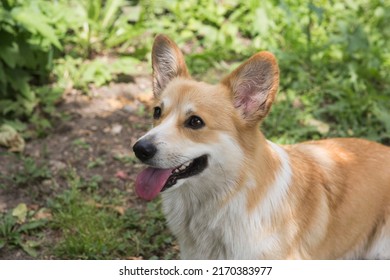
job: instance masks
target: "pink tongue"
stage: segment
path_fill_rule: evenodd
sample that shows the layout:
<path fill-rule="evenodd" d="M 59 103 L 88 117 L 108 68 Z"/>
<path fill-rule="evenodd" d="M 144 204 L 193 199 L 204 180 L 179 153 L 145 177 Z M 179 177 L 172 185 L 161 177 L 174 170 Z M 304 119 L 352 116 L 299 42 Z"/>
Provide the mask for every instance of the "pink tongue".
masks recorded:
<path fill-rule="evenodd" d="M 160 169 L 156 168 L 148 167 L 139 174 L 136 179 L 135 186 L 136 192 L 138 196 L 146 200 L 151 200 L 155 198 L 160 192 L 171 174 L 173 169 Z"/>

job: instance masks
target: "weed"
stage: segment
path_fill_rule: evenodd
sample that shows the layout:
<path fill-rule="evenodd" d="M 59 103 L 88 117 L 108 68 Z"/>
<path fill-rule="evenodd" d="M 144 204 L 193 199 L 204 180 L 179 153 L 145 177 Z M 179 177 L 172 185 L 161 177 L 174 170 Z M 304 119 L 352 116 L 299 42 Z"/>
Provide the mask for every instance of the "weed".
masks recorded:
<path fill-rule="evenodd" d="M 128 156 L 116 155 L 115 154 L 114 159 L 122 163 L 123 164 L 131 164 L 138 163 L 138 159 L 135 156 L 135 155 Z"/>
<path fill-rule="evenodd" d="M 105 164 L 104 160 L 102 158 L 99 157 L 94 160 L 89 162 L 87 166 L 87 168 L 91 169 L 102 166 Z"/>
<path fill-rule="evenodd" d="M 106 203 L 110 201 L 122 201 L 122 199 L 115 199 L 124 195 L 118 191 L 112 191 L 110 199 L 106 198 L 99 203 L 90 199 L 94 194 L 94 189 L 90 189 L 89 197 L 82 191 L 84 183 L 73 170 L 68 176 L 68 181 L 70 188 L 50 201 L 49 205 L 53 212 L 53 227 L 61 232 L 61 239 L 54 249 L 55 257 L 69 259 L 108 259 L 128 257 L 159 258 L 177 258 L 177 252 L 172 249 L 173 243 L 173 238 L 167 229 L 164 217 L 160 209 L 160 202 L 152 202 L 147 205 L 147 209 L 143 212 L 131 208 L 121 215 L 118 207 Z"/>
<path fill-rule="evenodd" d="M 58 258 L 73 259 L 108 259 L 117 257 L 116 252 L 123 244 L 119 235 L 120 229 L 117 217 L 116 215 L 105 210 L 97 210 L 95 206 L 86 204 L 84 200 L 80 197 L 66 198 L 69 199 L 69 204 L 65 204 L 55 210 L 55 227 L 59 229 L 62 233 L 62 239 L 53 250 Z"/>
<path fill-rule="evenodd" d="M 99 175 L 93 175 L 92 178 L 84 182 L 83 185 L 87 190 L 91 193 L 97 190 L 98 190 L 100 184 L 103 180 L 103 177 Z"/>
<path fill-rule="evenodd" d="M 76 139 L 71 143 L 75 146 L 82 149 L 88 149 L 90 148 L 90 144 L 86 142 L 86 140 L 82 138 L 78 138 L 80 139 Z"/>
<path fill-rule="evenodd" d="M 23 168 L 18 172 L 16 172 L 12 179 L 13 182 L 18 186 L 30 186 L 45 179 L 47 179 L 51 177 L 51 173 L 49 169 L 46 165 L 38 165 L 34 159 L 29 157 L 22 157 L 23 164 Z"/>
<path fill-rule="evenodd" d="M 173 248 L 174 242 L 174 238 L 168 230 L 166 226 L 166 221 L 161 210 L 161 202 L 159 201 L 147 203 L 146 211 L 142 212 L 132 208 L 128 209 L 123 218 L 126 229 L 125 234 L 126 238 L 130 240 L 135 245 L 136 255 L 142 256 L 145 259 L 170 259 L 178 257 L 178 252 Z"/>
<path fill-rule="evenodd" d="M 58 258 L 71 259 L 107 259 L 119 257 L 125 245 L 120 234 L 121 230 L 120 220 L 117 213 L 103 208 L 99 208 L 92 202 L 87 200 L 80 190 L 82 183 L 79 177 L 74 172 L 68 180 L 70 188 L 50 202 L 50 206 L 53 210 L 53 226 L 61 232 L 62 238 L 54 249 L 55 254 Z"/>
<path fill-rule="evenodd" d="M 28 238 L 35 234 L 36 234 L 39 229 L 46 225 L 47 220 L 43 219 L 37 220 L 33 220 L 32 217 L 33 215 L 27 211 L 25 204 L 20 204 L 14 209 L 5 213 L 0 213 L 0 249 L 7 248 L 19 248 L 21 249 L 32 257 L 37 257 L 39 253 L 34 249 L 41 244 Z M 20 208 L 22 209 L 20 212 Z"/>

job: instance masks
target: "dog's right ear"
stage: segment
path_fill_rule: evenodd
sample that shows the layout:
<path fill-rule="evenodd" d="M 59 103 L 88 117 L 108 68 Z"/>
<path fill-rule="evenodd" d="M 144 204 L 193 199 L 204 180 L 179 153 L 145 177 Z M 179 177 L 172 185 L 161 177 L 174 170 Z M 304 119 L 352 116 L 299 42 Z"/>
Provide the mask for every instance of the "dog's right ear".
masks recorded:
<path fill-rule="evenodd" d="M 152 50 L 152 57 L 153 79 L 153 92 L 155 97 L 158 98 L 164 89 L 171 80 L 179 76 L 184 77 L 190 77 L 184 58 L 183 54 L 175 43 L 165 35 L 158 35 L 155 39 Z"/>
<path fill-rule="evenodd" d="M 222 83 L 232 90 L 233 104 L 239 111 L 244 119 L 250 123 L 255 124 L 264 119 L 270 109 L 275 97 L 279 83 L 279 70 L 276 59 L 273 54 L 264 51 L 256 54 L 242 64 L 228 76 L 222 80 Z"/>

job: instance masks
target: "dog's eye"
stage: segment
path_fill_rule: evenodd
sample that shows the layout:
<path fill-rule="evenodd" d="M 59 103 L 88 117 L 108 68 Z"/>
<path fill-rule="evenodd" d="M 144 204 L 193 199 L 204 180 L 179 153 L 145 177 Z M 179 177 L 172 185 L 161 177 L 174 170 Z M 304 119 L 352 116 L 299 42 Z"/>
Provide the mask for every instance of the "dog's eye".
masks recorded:
<path fill-rule="evenodd" d="M 196 116 L 192 116 L 185 122 L 186 127 L 193 129 L 198 129 L 202 128 L 205 124 L 203 120 L 200 117 Z"/>
<path fill-rule="evenodd" d="M 161 115 L 161 108 L 159 107 L 155 107 L 154 109 L 153 118 L 155 119 L 159 119 Z"/>

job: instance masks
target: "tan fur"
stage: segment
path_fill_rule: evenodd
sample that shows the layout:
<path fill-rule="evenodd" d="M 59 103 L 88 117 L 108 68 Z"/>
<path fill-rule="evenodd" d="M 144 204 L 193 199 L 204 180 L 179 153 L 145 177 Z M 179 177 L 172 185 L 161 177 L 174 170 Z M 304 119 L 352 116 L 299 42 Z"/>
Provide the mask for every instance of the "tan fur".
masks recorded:
<path fill-rule="evenodd" d="M 166 145 L 176 143 L 179 152 L 185 154 L 186 147 L 180 143 L 188 143 L 192 146 L 224 145 L 226 136 L 234 141 L 233 147 L 242 154 L 236 159 L 228 158 L 230 151 L 226 150 L 225 160 L 218 163 L 214 169 L 222 174 L 210 179 L 196 175 L 177 189 L 163 193 L 164 208 L 171 228 L 178 238 L 184 258 L 243 258 L 302 259 L 375 258 L 390 258 L 390 148 L 369 141 L 356 139 L 332 139 L 282 146 L 268 142 L 258 128 L 258 124 L 265 118 L 275 98 L 279 80 L 279 72 L 276 60 L 269 52 L 260 52 L 249 59 L 216 86 L 192 80 L 185 65 L 183 56 L 177 46 L 166 37 L 161 35 L 156 38 L 153 55 L 155 105 L 162 107 L 162 117 L 155 122 L 156 128 L 173 118 L 174 123 L 169 133 L 156 132 L 156 137 Z M 186 119 L 192 115 L 200 116 L 206 124 L 202 129 L 192 130 L 184 125 Z M 174 71 L 165 77 L 159 61 Z M 235 247 L 237 242 L 243 245 Z"/>
<path fill-rule="evenodd" d="M 294 162 L 293 167 L 295 179 L 291 192 L 295 197 L 298 207 L 294 218 L 300 222 L 300 233 L 296 238 L 296 242 L 302 243 L 310 239 L 314 227 L 321 227 L 321 217 L 327 216 L 326 237 L 320 242 L 306 249 L 312 258 L 337 258 L 365 243 L 367 247 L 371 245 L 373 236 L 377 232 L 377 227 L 385 219 L 389 219 L 390 211 L 390 149 L 379 144 L 357 139 L 333 139 L 309 143 L 323 149 L 329 154 L 329 158 L 332 162 L 332 166 L 325 166 L 306 147 L 306 143 L 286 147 Z"/>

